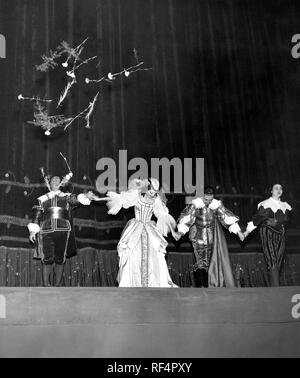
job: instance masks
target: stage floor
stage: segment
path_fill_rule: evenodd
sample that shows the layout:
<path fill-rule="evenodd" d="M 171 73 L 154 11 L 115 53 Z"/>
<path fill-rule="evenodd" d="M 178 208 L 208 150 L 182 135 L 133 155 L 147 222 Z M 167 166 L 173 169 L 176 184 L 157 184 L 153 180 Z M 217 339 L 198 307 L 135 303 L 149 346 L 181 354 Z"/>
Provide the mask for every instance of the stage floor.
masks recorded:
<path fill-rule="evenodd" d="M 202 289 L 190 288 L 182 289 L 104 288 L 4 288 L 0 289 L 0 357 L 102 357 L 123 358 L 127 357 L 180 358 L 205 357 L 300 357 L 300 287 L 224 289 Z"/>

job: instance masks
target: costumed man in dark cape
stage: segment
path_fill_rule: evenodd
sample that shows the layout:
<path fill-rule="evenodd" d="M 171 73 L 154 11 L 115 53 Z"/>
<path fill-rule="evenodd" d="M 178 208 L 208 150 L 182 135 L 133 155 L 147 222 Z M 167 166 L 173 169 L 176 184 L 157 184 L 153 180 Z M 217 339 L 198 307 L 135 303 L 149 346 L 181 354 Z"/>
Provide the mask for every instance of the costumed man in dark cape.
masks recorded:
<path fill-rule="evenodd" d="M 92 192 L 82 193 L 78 195 L 62 191 L 59 189 L 67 184 L 73 175 L 71 171 L 62 179 L 58 176 L 54 176 L 49 180 L 45 174 L 43 168 L 41 168 L 45 182 L 50 192 L 43 195 L 38 198 L 38 205 L 33 207 L 33 217 L 32 222 L 28 224 L 28 229 L 30 234 L 29 239 L 32 243 L 36 244 L 36 253 L 35 258 L 41 258 L 43 265 L 43 278 L 44 286 L 50 286 L 50 277 L 55 264 L 55 287 L 61 285 L 65 259 L 76 255 L 76 249 L 75 236 L 72 221 L 72 210 L 77 207 L 83 205 L 90 205 L 91 201 L 100 199 Z"/>
<path fill-rule="evenodd" d="M 221 225 L 227 228 L 231 233 L 238 234 L 240 239 L 244 241 L 244 236 L 238 224 L 239 218 L 223 206 L 222 201 L 214 199 L 214 192 L 212 187 L 206 187 L 204 190 L 204 196 L 196 198 L 188 204 L 179 217 L 177 228 L 177 240 L 189 231 L 189 238 L 193 246 L 195 258 L 194 270 L 195 284 L 198 287 L 234 287 L 235 285 L 233 276 L 225 237 Z"/>

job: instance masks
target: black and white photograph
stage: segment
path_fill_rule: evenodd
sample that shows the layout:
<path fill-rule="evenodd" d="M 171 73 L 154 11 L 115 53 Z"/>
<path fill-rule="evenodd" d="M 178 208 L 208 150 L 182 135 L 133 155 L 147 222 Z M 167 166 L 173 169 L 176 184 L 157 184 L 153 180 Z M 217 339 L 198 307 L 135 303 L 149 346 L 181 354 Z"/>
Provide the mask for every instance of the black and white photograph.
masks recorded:
<path fill-rule="evenodd" d="M 108 376 L 189 376 L 197 374 L 204 358 L 300 358 L 300 0 L 0 0 L 0 358 L 99 359 L 99 373 Z"/>

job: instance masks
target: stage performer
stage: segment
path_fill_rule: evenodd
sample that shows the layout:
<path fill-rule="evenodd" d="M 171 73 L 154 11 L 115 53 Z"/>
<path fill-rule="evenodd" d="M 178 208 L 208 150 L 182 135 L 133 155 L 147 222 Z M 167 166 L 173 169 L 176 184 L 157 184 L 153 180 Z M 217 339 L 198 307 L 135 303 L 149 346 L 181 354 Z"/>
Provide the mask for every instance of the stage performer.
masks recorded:
<path fill-rule="evenodd" d="M 35 258 L 41 258 L 43 265 L 43 280 L 44 286 L 50 286 L 50 276 L 55 264 L 55 286 L 61 286 L 64 265 L 66 258 L 76 255 L 76 247 L 74 231 L 72 224 L 72 210 L 81 205 L 90 205 L 92 200 L 98 200 L 98 198 L 93 192 L 83 193 L 77 195 L 61 191 L 60 188 L 66 185 L 73 175 L 71 171 L 62 179 L 58 176 L 54 176 L 49 180 L 45 174 L 43 168 L 41 168 L 45 182 L 50 192 L 43 195 L 38 198 L 38 204 L 32 208 L 34 213 L 32 222 L 28 224 L 28 229 L 30 234 L 29 239 L 32 243 L 36 244 L 36 249 Z"/>
<path fill-rule="evenodd" d="M 266 263 L 269 271 L 270 279 L 270 286 L 279 286 L 280 282 L 279 281 L 280 272 L 285 250 L 285 238 L 286 228 L 289 218 L 290 213 L 292 209 L 290 205 L 286 202 L 281 201 L 281 197 L 283 193 L 283 188 L 281 184 L 274 184 L 272 188 L 270 187 L 271 197 L 259 203 L 257 207 L 258 209 L 257 213 L 252 217 L 252 221 L 248 223 L 244 236 L 246 237 L 255 229 L 259 226 L 261 242 Z"/>
<path fill-rule="evenodd" d="M 212 187 L 206 187 L 204 191 L 204 196 L 192 200 L 182 212 L 179 218 L 177 228 L 178 231 L 176 239 L 178 240 L 189 231 L 189 238 L 193 247 L 195 260 L 194 269 L 195 287 L 233 287 L 235 286 L 225 238 L 221 225 L 227 228 L 231 233 L 238 234 L 241 240 L 245 238 L 238 224 L 239 218 L 223 206 L 221 201 L 214 198 L 214 191 Z"/>
<path fill-rule="evenodd" d="M 111 191 L 107 192 L 107 196 L 108 200 L 107 204 L 109 214 L 117 214 L 123 208 L 134 207 L 135 217 L 128 222 L 124 229 L 120 240 L 117 247 L 119 259 L 119 269 L 117 279 L 120 287 L 177 287 L 172 281 L 170 276 L 165 258 L 167 243 L 164 237 L 170 232 L 175 233 L 174 229 L 176 225 L 174 218 L 170 215 L 159 187 L 160 185 L 158 180 L 154 178 L 143 180 L 135 179 L 130 182 L 128 191 L 124 191 L 119 194 Z M 154 214 L 157 219 L 156 223 L 151 219 Z"/>

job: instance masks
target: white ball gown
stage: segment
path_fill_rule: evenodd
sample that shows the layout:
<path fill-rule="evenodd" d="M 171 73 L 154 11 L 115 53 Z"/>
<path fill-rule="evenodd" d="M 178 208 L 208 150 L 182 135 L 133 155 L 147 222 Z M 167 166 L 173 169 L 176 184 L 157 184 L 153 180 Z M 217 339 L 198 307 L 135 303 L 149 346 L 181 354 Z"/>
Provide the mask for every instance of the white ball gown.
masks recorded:
<path fill-rule="evenodd" d="M 119 270 L 117 278 L 120 287 L 178 287 L 172 282 L 165 258 L 167 243 L 164 237 L 173 230 L 176 224 L 174 218 L 170 215 L 167 207 L 158 194 L 153 203 L 148 203 L 139 190 L 129 190 L 120 193 L 110 192 L 107 193 L 108 200 L 109 214 L 115 214 L 122 208 L 134 207 L 135 213 L 135 217 L 128 222 L 123 231 L 117 248 L 119 257 Z M 157 219 L 157 224 L 152 219 L 153 213 Z"/>

